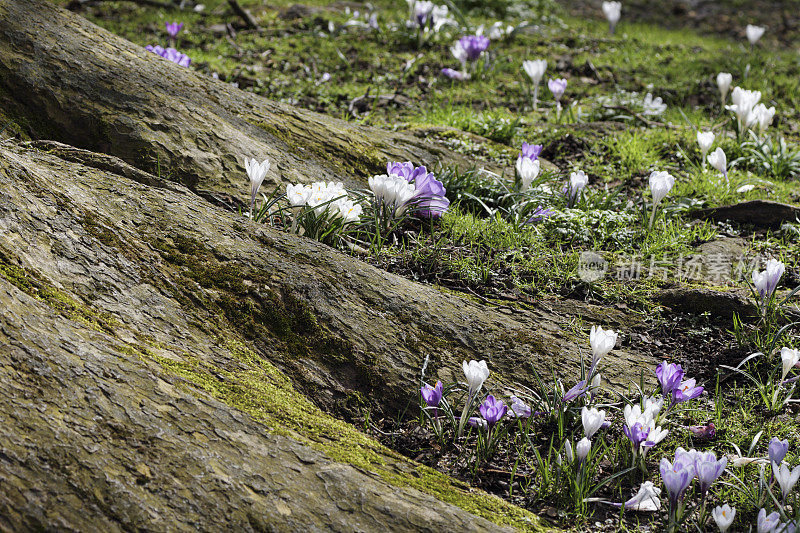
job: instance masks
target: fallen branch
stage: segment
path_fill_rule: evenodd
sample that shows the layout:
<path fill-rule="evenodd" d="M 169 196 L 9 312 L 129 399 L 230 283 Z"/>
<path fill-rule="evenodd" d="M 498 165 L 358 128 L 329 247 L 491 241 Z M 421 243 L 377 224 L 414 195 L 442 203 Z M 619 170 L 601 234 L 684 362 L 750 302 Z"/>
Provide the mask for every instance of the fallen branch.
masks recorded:
<path fill-rule="evenodd" d="M 233 11 L 237 15 L 244 20 L 245 24 L 250 28 L 258 30 L 260 28 L 257 22 L 253 16 L 245 9 L 239 4 L 237 0 L 228 0 L 228 3 Z"/>

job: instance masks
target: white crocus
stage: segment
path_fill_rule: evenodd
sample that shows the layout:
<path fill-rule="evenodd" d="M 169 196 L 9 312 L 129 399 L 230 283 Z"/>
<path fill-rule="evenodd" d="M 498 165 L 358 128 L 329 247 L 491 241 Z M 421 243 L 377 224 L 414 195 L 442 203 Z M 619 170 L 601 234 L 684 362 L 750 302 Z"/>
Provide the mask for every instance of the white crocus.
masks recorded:
<path fill-rule="evenodd" d="M 363 210 L 361 204 L 348 200 L 341 200 L 337 205 L 339 212 L 345 223 L 357 222 L 360 220 L 360 216 Z"/>
<path fill-rule="evenodd" d="M 721 72 L 717 74 L 716 80 L 721 97 L 723 107 L 725 104 L 725 102 L 732 83 L 732 74 L 724 72 Z"/>
<path fill-rule="evenodd" d="M 667 109 L 667 105 L 663 101 L 661 97 L 653 97 L 652 93 L 647 93 L 643 101 L 643 110 L 642 114 L 651 116 L 660 115 L 664 113 Z"/>
<path fill-rule="evenodd" d="M 489 372 L 487 364 L 485 360 L 478 361 L 472 360 L 467 363 L 467 361 L 463 361 L 462 367 L 467 381 L 470 396 L 474 396 L 481 388 L 488 377 L 490 372 Z"/>
<path fill-rule="evenodd" d="M 594 370 L 600 359 L 614 349 L 619 334 L 610 329 L 604 331 L 601 326 L 592 326 L 590 333 L 590 343 L 593 353 L 592 370 Z"/>
<path fill-rule="evenodd" d="M 706 165 L 706 157 L 710 149 L 714 142 L 715 138 L 715 134 L 711 131 L 705 132 L 697 131 L 697 139 L 701 152 L 701 156 L 702 166 L 705 167 Z"/>
<path fill-rule="evenodd" d="M 591 441 L 585 437 L 579 441 L 575 448 L 575 454 L 579 462 L 583 462 L 588 456 L 590 452 L 591 448 Z"/>
<path fill-rule="evenodd" d="M 527 157 L 518 157 L 516 164 L 516 168 L 521 184 L 521 191 L 525 191 L 529 188 L 532 181 L 539 175 L 540 169 L 540 164 L 539 160 L 533 160 Z"/>
<path fill-rule="evenodd" d="M 605 411 L 594 408 L 589 408 L 583 405 L 581 412 L 581 416 L 585 437 L 591 439 L 594 435 L 602 426 L 605 421 Z"/>
<path fill-rule="evenodd" d="M 742 89 L 741 87 L 735 87 L 732 92 L 731 97 L 732 105 L 726 106 L 727 109 L 735 113 L 740 134 L 751 121 L 751 114 L 754 108 L 758 103 L 761 97 L 761 92 Z"/>
<path fill-rule="evenodd" d="M 378 202 L 386 207 L 392 212 L 394 216 L 400 216 L 406 209 L 410 201 L 415 197 L 417 193 L 415 185 L 408 182 L 404 177 L 393 174 L 391 175 L 377 175 L 368 179 L 368 184 Z"/>
<path fill-rule="evenodd" d="M 674 185 L 674 177 L 666 171 L 653 171 L 649 177 L 649 184 L 653 199 L 653 206 L 648 228 L 651 228 L 655 219 L 657 206 L 669 192 Z"/>
<path fill-rule="evenodd" d="M 794 367 L 800 360 L 800 350 L 783 347 L 781 351 L 782 369 L 782 380 L 785 379 L 792 367 Z"/>
<path fill-rule="evenodd" d="M 602 10 L 609 23 L 609 30 L 613 35 L 615 28 L 621 17 L 621 2 L 617 1 L 604 1 L 602 5 Z"/>
<path fill-rule="evenodd" d="M 454 44 L 450 49 L 453 56 L 461 63 L 462 67 L 462 71 L 464 70 L 468 57 L 467 51 L 462 47 L 460 40 L 457 40 Z"/>
<path fill-rule="evenodd" d="M 788 465 L 786 463 L 782 463 L 779 468 L 776 463 L 772 463 L 773 474 L 781 489 L 784 500 L 794 487 L 800 477 L 800 465 L 790 470 Z"/>
<path fill-rule="evenodd" d="M 715 507 L 712 511 L 712 516 L 721 533 L 726 533 L 732 524 L 736 514 L 736 509 L 731 507 L 727 504 Z"/>
<path fill-rule="evenodd" d="M 312 193 L 311 187 L 306 185 L 299 184 L 295 185 L 288 183 L 287 188 L 286 197 L 292 207 L 300 207 L 306 205 L 306 204 Z"/>
<path fill-rule="evenodd" d="M 583 170 L 570 173 L 568 188 L 568 200 L 570 205 L 574 205 L 577 201 L 582 191 L 588 185 L 588 177 Z"/>
<path fill-rule="evenodd" d="M 244 161 L 245 168 L 251 183 L 251 197 L 250 214 L 252 217 L 252 212 L 254 207 L 256 195 L 265 178 L 270 167 L 270 161 L 267 159 L 260 163 L 255 158 L 245 158 Z"/>
<path fill-rule="evenodd" d="M 776 111 L 774 106 L 768 108 L 762 103 L 760 103 L 754 107 L 750 116 L 750 124 L 755 125 L 758 130 L 759 136 L 763 135 L 765 131 L 773 121 Z"/>
<path fill-rule="evenodd" d="M 751 191 L 755 189 L 755 185 L 751 184 L 747 184 L 737 188 L 736 192 L 742 194 L 744 194 Z"/>
<path fill-rule="evenodd" d="M 624 503 L 625 510 L 649 512 L 654 512 L 660 510 L 661 506 L 660 493 L 661 495 L 661 489 L 657 487 L 650 481 L 644 481 L 641 485 L 636 495 Z"/>
<path fill-rule="evenodd" d="M 546 70 L 547 64 L 546 60 L 540 59 L 542 60 L 527 60 L 523 62 L 523 69 L 530 79 L 533 86 L 533 107 L 535 111 L 538 106 L 538 96 L 539 86 Z"/>
<path fill-rule="evenodd" d="M 765 32 L 765 27 L 748 24 L 745 31 L 747 38 L 751 45 L 753 45 L 762 37 Z"/>
<path fill-rule="evenodd" d="M 727 161 L 726 155 L 721 147 L 717 147 L 716 150 L 707 156 L 707 159 L 711 166 L 723 174 L 726 180 L 726 184 L 728 182 Z"/>

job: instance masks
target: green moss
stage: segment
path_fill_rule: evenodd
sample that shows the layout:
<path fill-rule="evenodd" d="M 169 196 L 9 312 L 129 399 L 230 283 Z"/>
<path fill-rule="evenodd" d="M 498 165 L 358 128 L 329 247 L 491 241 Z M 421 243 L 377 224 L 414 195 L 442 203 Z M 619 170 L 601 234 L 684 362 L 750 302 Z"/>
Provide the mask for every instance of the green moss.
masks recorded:
<path fill-rule="evenodd" d="M 468 486 L 434 470 L 414 463 L 381 445 L 349 425 L 322 412 L 304 396 L 297 393 L 287 378 L 275 367 L 239 342 L 228 340 L 222 342 L 234 358 L 241 363 L 242 369 L 231 371 L 200 360 L 190 354 L 183 354 L 181 361 L 158 356 L 146 348 L 136 348 L 137 355 L 145 360 L 155 361 L 167 372 L 184 379 L 188 385 L 208 393 L 225 404 L 244 412 L 263 423 L 269 432 L 294 438 L 324 453 L 333 460 L 351 465 L 363 471 L 373 472 L 392 485 L 412 487 L 498 524 L 513 526 L 523 531 L 542 531 L 539 519 L 531 513 L 493 496 L 472 490 Z M 365 397 L 356 394 L 348 400 L 363 406 L 366 402 Z"/>
<path fill-rule="evenodd" d="M 0 250 L 0 276 L 30 296 L 44 302 L 52 308 L 72 320 L 80 322 L 97 331 L 113 334 L 116 322 L 113 318 L 99 314 L 87 308 L 80 303 L 58 290 L 34 273 L 11 263 L 6 255 Z"/>

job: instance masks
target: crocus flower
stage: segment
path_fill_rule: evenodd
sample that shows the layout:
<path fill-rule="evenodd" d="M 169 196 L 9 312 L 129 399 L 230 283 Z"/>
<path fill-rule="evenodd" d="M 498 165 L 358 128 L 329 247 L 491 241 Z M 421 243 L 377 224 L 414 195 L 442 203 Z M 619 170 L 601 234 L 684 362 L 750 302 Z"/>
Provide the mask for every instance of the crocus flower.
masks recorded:
<path fill-rule="evenodd" d="M 460 39 L 454 43 L 450 50 L 452 54 L 462 65 L 462 71 L 468 59 L 468 54 Z"/>
<path fill-rule="evenodd" d="M 530 79 L 533 86 L 533 107 L 535 111 L 538 106 L 538 93 L 540 84 L 547 66 L 547 62 L 544 60 L 528 60 L 523 62 L 523 69 Z"/>
<path fill-rule="evenodd" d="M 695 471 L 698 479 L 700 492 L 704 497 L 713 483 L 724 471 L 727 464 L 727 458 L 723 457 L 718 460 L 713 452 L 706 452 L 704 453 L 698 453 L 695 459 Z"/>
<path fill-rule="evenodd" d="M 270 167 L 270 163 L 268 159 L 266 159 L 260 163 L 255 158 L 245 158 L 244 161 L 245 168 L 251 183 L 251 202 L 250 211 L 252 215 L 256 195 L 265 178 Z"/>
<path fill-rule="evenodd" d="M 581 380 L 574 386 L 570 390 L 566 392 L 562 399 L 565 403 L 573 400 L 579 397 L 584 395 L 588 390 L 587 384 L 586 380 Z"/>
<path fill-rule="evenodd" d="M 181 53 L 173 48 L 164 48 L 158 45 L 146 45 L 146 50 L 156 54 L 165 59 L 184 67 L 188 67 L 192 60 L 186 55 Z"/>
<path fill-rule="evenodd" d="M 703 386 L 696 386 L 696 379 L 687 379 L 689 380 L 682 381 L 679 386 L 673 392 L 673 402 L 676 404 L 695 399 L 701 395 L 704 390 Z"/>
<path fill-rule="evenodd" d="M 766 28 L 759 26 L 748 24 L 746 27 L 746 34 L 747 38 L 751 45 L 753 45 L 762 37 L 764 33 Z"/>
<path fill-rule="evenodd" d="M 312 193 L 312 190 L 310 186 L 299 184 L 296 185 L 292 184 L 287 184 L 287 188 L 286 197 L 292 207 L 298 207 L 306 205 L 306 204 Z"/>
<path fill-rule="evenodd" d="M 533 160 L 537 160 L 543 149 L 543 145 L 530 144 L 526 142 L 522 142 L 521 151 L 518 158 L 529 158 Z"/>
<path fill-rule="evenodd" d="M 592 326 L 590 333 L 590 343 L 593 354 L 593 358 L 591 368 L 594 370 L 602 357 L 608 354 L 616 345 L 618 334 L 611 329 L 603 330 L 601 326 Z"/>
<path fill-rule="evenodd" d="M 548 79 L 548 87 L 555 99 L 559 103 L 566 89 L 567 85 L 567 80 L 562 78 L 563 79 Z"/>
<path fill-rule="evenodd" d="M 432 387 L 426 384 L 421 389 L 421 394 L 424 400 L 429 407 L 437 407 L 441 401 L 443 394 L 443 385 L 441 381 L 437 381 L 436 385 Z"/>
<path fill-rule="evenodd" d="M 605 421 L 605 411 L 594 408 L 588 408 L 583 405 L 581 412 L 581 416 L 585 437 L 591 439 L 594 435 L 602 426 Z"/>
<path fill-rule="evenodd" d="M 513 416 L 517 418 L 528 418 L 531 416 L 532 412 L 531 408 L 525 403 L 513 394 L 510 398 L 511 400 L 510 409 Z"/>
<path fill-rule="evenodd" d="M 770 442 L 768 448 L 768 457 L 773 464 L 780 464 L 783 460 L 788 452 L 789 444 L 788 440 L 781 441 L 777 437 L 773 437 Z"/>
<path fill-rule="evenodd" d="M 735 87 L 731 95 L 732 105 L 727 105 L 725 109 L 735 112 L 740 133 L 750 121 L 750 115 L 753 109 L 759 101 L 761 97 L 760 91 L 752 91 L 743 89 L 740 87 Z"/>
<path fill-rule="evenodd" d="M 433 2 L 424 0 L 414 2 L 413 10 L 414 22 L 416 22 L 420 29 L 424 28 L 426 26 L 434 6 Z"/>
<path fill-rule="evenodd" d="M 585 437 L 579 441 L 575 448 L 576 456 L 579 462 L 582 463 L 586 458 L 589 454 L 591 449 L 591 441 Z"/>
<path fill-rule="evenodd" d="M 697 131 L 697 140 L 700 148 L 701 154 L 701 160 L 704 168 L 706 164 L 706 157 L 708 152 L 713 144 L 716 135 L 712 132 L 705 132 Z"/>
<path fill-rule="evenodd" d="M 588 185 L 588 177 L 583 170 L 579 170 L 570 174 L 569 181 L 565 191 L 567 195 L 569 204 L 574 205 L 577 201 L 581 192 Z"/>
<path fill-rule="evenodd" d="M 772 462 L 773 475 L 781 488 L 782 494 L 784 500 L 794 487 L 800 477 L 800 466 L 797 466 L 790 470 L 786 463 L 781 463 L 779 467 L 778 463 Z"/>
<path fill-rule="evenodd" d="M 368 178 L 368 183 L 378 203 L 387 206 L 395 216 L 401 215 L 407 208 L 409 203 L 417 194 L 417 188 L 412 184 L 407 182 L 406 179 L 395 174 L 389 175 L 379 175 Z"/>
<path fill-rule="evenodd" d="M 440 72 L 442 75 L 454 80 L 462 81 L 469 78 L 468 74 L 462 71 L 455 70 L 451 68 L 442 68 Z"/>
<path fill-rule="evenodd" d="M 470 417 L 468 420 L 469 425 L 473 427 L 485 429 L 489 426 L 486 420 L 482 418 L 478 417 Z"/>
<path fill-rule="evenodd" d="M 681 462 L 677 459 L 672 463 L 666 458 L 662 458 L 659 467 L 660 473 L 665 486 L 669 494 L 671 508 L 675 508 L 689 486 L 693 478 L 693 469 L 685 463 Z"/>
<path fill-rule="evenodd" d="M 716 435 L 715 426 L 713 422 L 709 422 L 708 424 L 702 425 L 688 426 L 687 430 L 688 429 L 692 434 L 695 438 L 707 440 L 713 440 Z"/>
<path fill-rule="evenodd" d="M 752 275 L 752 281 L 762 301 L 770 298 L 774 292 L 785 270 L 785 265 L 781 262 L 771 258 L 767 263 L 765 270 L 761 272 L 754 271 Z"/>
<path fill-rule="evenodd" d="M 460 37 L 459 42 L 466 55 L 466 58 L 470 61 L 476 61 L 490 45 L 490 41 L 488 37 L 475 35 L 468 36 Z"/>
<path fill-rule="evenodd" d="M 359 222 L 363 209 L 361 204 L 348 199 L 341 199 L 332 204 L 338 209 L 338 213 L 342 218 L 344 223 L 348 223 Z"/>
<path fill-rule="evenodd" d="M 633 450 L 637 452 L 647 440 L 650 431 L 649 426 L 644 426 L 641 422 L 636 422 L 633 426 L 623 425 L 623 432 L 627 438 L 631 441 Z"/>
<path fill-rule="evenodd" d="M 488 395 L 483 403 L 479 408 L 481 415 L 486 421 L 490 429 L 492 427 L 507 414 L 508 408 L 502 400 L 495 399 L 494 395 Z"/>
<path fill-rule="evenodd" d="M 749 124 L 755 125 L 757 127 L 759 135 L 762 135 L 772 122 L 776 111 L 774 106 L 768 108 L 762 103 L 758 103 L 753 109 L 749 118 Z"/>
<path fill-rule="evenodd" d="M 602 10 L 609 23 L 609 31 L 613 34 L 616 26 L 621 16 L 621 2 L 617 1 L 604 1 L 602 5 Z"/>
<path fill-rule="evenodd" d="M 489 371 L 485 360 L 478 361 L 472 360 L 468 363 L 464 360 L 462 366 L 467 381 L 470 397 L 474 396 L 481 388 L 489 375 Z"/>
<path fill-rule="evenodd" d="M 446 191 L 442 182 L 436 179 L 432 172 L 428 172 L 425 166 L 421 166 L 415 168 L 412 174 L 414 185 L 417 191 L 415 199 L 416 209 L 417 214 L 425 218 L 439 217 L 450 207 L 450 201 L 445 196 Z"/>
<path fill-rule="evenodd" d="M 516 164 L 516 168 L 517 174 L 520 180 L 520 191 L 523 192 L 529 188 L 531 183 L 538 175 L 540 171 L 540 162 L 538 159 L 534 160 L 528 157 L 518 157 Z"/>
<path fill-rule="evenodd" d="M 176 39 L 178 34 L 183 27 L 183 23 L 172 22 L 174 23 L 165 23 L 166 30 L 171 39 L 174 40 Z"/>
<path fill-rule="evenodd" d="M 660 493 L 661 495 L 661 489 L 657 487 L 650 481 L 644 481 L 635 495 L 624 503 L 625 510 L 652 512 L 660 510 L 661 506 Z M 622 504 L 611 504 L 621 508 Z"/>
<path fill-rule="evenodd" d="M 786 378 L 790 369 L 796 365 L 800 360 L 800 350 L 783 347 L 781 351 L 782 369 L 782 380 Z"/>
<path fill-rule="evenodd" d="M 736 514 L 736 509 L 731 507 L 727 504 L 715 507 L 712 511 L 712 516 L 721 533 L 726 533 L 731 526 Z"/>
<path fill-rule="evenodd" d="M 707 156 L 707 159 L 711 166 L 720 172 L 725 176 L 726 182 L 728 181 L 727 165 L 727 161 L 725 153 L 721 147 L 717 147 L 716 150 Z"/>
<path fill-rule="evenodd" d="M 528 224 L 534 224 L 539 222 L 546 218 L 554 215 L 555 211 L 551 209 L 544 208 L 540 205 L 530 213 L 530 218 L 525 222 Z"/>
<path fill-rule="evenodd" d="M 523 69 L 530 79 L 533 85 L 537 86 L 540 84 L 547 66 L 546 60 L 541 59 L 539 60 L 527 60 L 523 62 Z"/>
<path fill-rule="evenodd" d="M 768 515 L 767 516 L 765 508 L 761 508 L 757 517 L 757 533 L 769 533 L 775 530 L 775 529 L 780 522 L 780 514 L 776 511 Z"/>
<path fill-rule="evenodd" d="M 406 181 L 411 182 L 414 180 L 414 173 L 416 168 L 412 162 L 409 161 L 405 162 L 391 162 L 387 163 L 387 175 L 396 175 L 404 178 Z"/>
<path fill-rule="evenodd" d="M 667 195 L 674 185 L 674 177 L 666 171 L 653 171 L 649 177 L 649 184 L 653 198 L 654 204 L 658 204 Z"/>
<path fill-rule="evenodd" d="M 680 364 L 674 364 L 664 361 L 657 366 L 655 372 L 658 380 L 661 386 L 662 394 L 666 396 L 672 393 L 680 384 L 684 376 L 684 372 L 682 369 Z"/>
<path fill-rule="evenodd" d="M 723 107 L 725 105 L 725 101 L 731 85 L 732 83 L 732 74 L 724 72 L 720 72 L 717 76 L 716 80 L 721 97 Z"/>

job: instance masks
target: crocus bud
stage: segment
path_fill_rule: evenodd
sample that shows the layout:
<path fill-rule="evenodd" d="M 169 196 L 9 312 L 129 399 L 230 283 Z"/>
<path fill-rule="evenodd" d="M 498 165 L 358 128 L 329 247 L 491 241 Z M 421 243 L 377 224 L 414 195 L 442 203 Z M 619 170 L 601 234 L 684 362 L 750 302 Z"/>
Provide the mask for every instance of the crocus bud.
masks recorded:
<path fill-rule="evenodd" d="M 716 80 L 723 104 L 723 106 L 731 86 L 732 82 L 732 74 L 724 72 L 720 72 L 717 76 Z"/>
<path fill-rule="evenodd" d="M 572 203 L 576 201 L 581 192 L 588 184 L 588 177 L 583 170 L 578 170 L 580 171 L 570 173 L 568 188 L 567 189 L 567 195 Z"/>
<path fill-rule="evenodd" d="M 260 163 L 255 158 L 245 158 L 244 162 L 246 171 L 251 182 L 251 212 L 254 205 L 256 195 L 265 178 L 270 167 L 270 161 L 267 159 Z"/>
<path fill-rule="evenodd" d="M 649 178 L 649 183 L 654 203 L 657 204 L 667 195 L 674 185 L 674 177 L 666 171 L 653 171 Z"/>
<path fill-rule="evenodd" d="M 717 147 L 716 150 L 707 156 L 707 160 L 711 166 L 723 174 L 727 179 L 727 159 L 724 151 L 719 147 Z"/>
<path fill-rule="evenodd" d="M 789 444 L 788 440 L 780 440 L 776 437 L 773 437 L 770 442 L 768 448 L 768 456 L 771 462 L 774 463 L 780 464 L 788 452 Z"/>
<path fill-rule="evenodd" d="M 557 102 L 561 102 L 560 101 L 566 89 L 567 85 L 567 80 L 562 78 L 563 79 L 552 79 L 548 80 L 548 87 Z"/>
<path fill-rule="evenodd" d="M 605 411 L 599 411 L 595 408 L 588 408 L 583 405 L 581 412 L 582 423 L 584 428 L 585 437 L 591 439 L 596 432 L 601 428 L 605 420 Z"/>
<path fill-rule="evenodd" d="M 577 458 L 579 462 L 583 462 L 589 454 L 591 449 L 591 441 L 585 437 L 580 440 L 575 449 Z"/>
<path fill-rule="evenodd" d="M 697 139 L 701 152 L 701 158 L 704 163 L 707 154 L 713 144 L 716 135 L 712 132 L 705 132 L 697 131 Z"/>
<path fill-rule="evenodd" d="M 748 24 L 746 27 L 746 34 L 747 38 L 751 45 L 753 45 L 762 37 L 764 33 L 766 28 L 759 26 Z"/>
<path fill-rule="evenodd" d="M 790 369 L 797 364 L 800 359 L 800 350 L 795 349 L 791 349 L 787 347 L 783 347 L 781 351 L 782 367 L 782 380 L 785 379 Z"/>
<path fill-rule="evenodd" d="M 565 442 L 565 455 L 568 462 L 573 462 L 574 460 L 573 448 L 571 443 L 568 439 Z"/>
<path fill-rule="evenodd" d="M 521 184 L 521 191 L 525 191 L 529 188 L 531 183 L 538 175 L 540 171 L 540 163 L 539 159 L 533 160 L 527 157 L 518 157 L 516 164 L 516 168 Z"/>
<path fill-rule="evenodd" d="M 621 17 L 621 2 L 617 1 L 604 1 L 602 5 L 602 10 L 609 23 L 610 33 L 614 33 L 617 24 Z"/>

